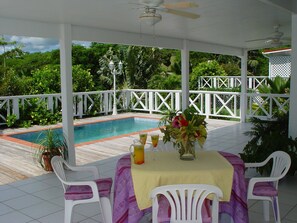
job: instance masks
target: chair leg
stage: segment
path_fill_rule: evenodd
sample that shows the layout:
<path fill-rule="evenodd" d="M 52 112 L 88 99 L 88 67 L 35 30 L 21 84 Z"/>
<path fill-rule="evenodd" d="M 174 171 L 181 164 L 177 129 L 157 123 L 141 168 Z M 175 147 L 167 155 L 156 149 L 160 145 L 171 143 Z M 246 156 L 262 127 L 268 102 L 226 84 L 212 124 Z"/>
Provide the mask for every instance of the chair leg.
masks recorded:
<path fill-rule="evenodd" d="M 65 206 L 64 219 L 64 223 L 71 223 L 72 215 L 73 205 L 72 201 L 69 200 L 65 200 Z"/>
<path fill-rule="evenodd" d="M 275 222 L 277 223 L 281 223 L 280 212 L 279 207 L 278 198 L 277 196 L 273 198 L 272 199 L 272 205 L 274 216 Z"/>
<path fill-rule="evenodd" d="M 102 210 L 103 213 L 100 213 L 103 215 L 104 223 L 112 223 L 112 209 L 111 204 L 109 199 L 105 197 L 101 197 L 103 198 L 100 198 Z"/>
<path fill-rule="evenodd" d="M 270 218 L 269 213 L 270 215 L 269 211 L 270 213 L 269 208 L 269 204 L 270 206 L 269 201 L 263 201 L 263 207 L 264 219 L 265 221 L 269 221 Z"/>

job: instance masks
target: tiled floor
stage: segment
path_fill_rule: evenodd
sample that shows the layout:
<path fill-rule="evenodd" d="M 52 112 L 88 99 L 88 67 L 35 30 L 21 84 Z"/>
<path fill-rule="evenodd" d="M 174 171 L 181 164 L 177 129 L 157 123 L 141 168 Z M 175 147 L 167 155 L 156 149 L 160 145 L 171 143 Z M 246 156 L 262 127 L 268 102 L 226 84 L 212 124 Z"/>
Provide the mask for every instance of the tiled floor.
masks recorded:
<path fill-rule="evenodd" d="M 34 223 L 62 223 L 64 215 L 64 207 L 63 192 L 61 184 L 53 173 L 49 173 L 44 175 L 0 186 L 0 223 L 23 223 L 27 222 Z M 224 122 L 216 121 L 209 122 L 209 136 L 205 145 L 205 149 L 210 150 L 218 150 L 236 153 L 241 152 L 247 142 L 248 137 L 243 134 L 250 128 L 250 124 L 243 124 L 237 123 L 224 127 Z M 284 223 L 290 223 L 297 222 L 297 177 L 287 177 L 280 183 L 280 193 L 279 197 L 280 201 L 282 221 Z M 101 222 L 100 214 L 96 204 L 84 205 L 77 206 L 74 210 L 73 222 L 88 223 Z M 115 166 L 119 156 L 113 157 L 93 163 L 98 167 L 102 177 L 114 177 Z M 262 206 L 260 202 L 250 202 L 249 209 L 250 223 L 264 222 L 262 214 Z M 84 178 L 87 176 L 78 176 Z"/>

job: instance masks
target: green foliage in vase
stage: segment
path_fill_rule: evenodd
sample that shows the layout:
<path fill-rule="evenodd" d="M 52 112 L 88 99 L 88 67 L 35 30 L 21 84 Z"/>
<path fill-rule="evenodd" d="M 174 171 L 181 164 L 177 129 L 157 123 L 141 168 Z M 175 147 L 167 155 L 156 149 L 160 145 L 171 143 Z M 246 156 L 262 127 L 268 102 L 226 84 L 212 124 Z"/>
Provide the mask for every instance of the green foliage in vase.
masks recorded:
<path fill-rule="evenodd" d="M 172 141 L 174 145 L 178 148 L 181 156 L 185 153 L 189 151 L 184 151 L 188 148 L 193 148 L 195 142 L 198 142 L 202 147 L 207 137 L 207 132 L 206 127 L 205 116 L 199 115 L 193 107 L 189 107 L 182 112 L 178 111 L 169 111 L 165 112 L 163 116 L 160 121 L 161 128 L 160 126 L 160 131 L 164 134 L 163 139 L 164 143 Z M 194 155 L 195 156 L 195 151 L 190 151 Z"/>

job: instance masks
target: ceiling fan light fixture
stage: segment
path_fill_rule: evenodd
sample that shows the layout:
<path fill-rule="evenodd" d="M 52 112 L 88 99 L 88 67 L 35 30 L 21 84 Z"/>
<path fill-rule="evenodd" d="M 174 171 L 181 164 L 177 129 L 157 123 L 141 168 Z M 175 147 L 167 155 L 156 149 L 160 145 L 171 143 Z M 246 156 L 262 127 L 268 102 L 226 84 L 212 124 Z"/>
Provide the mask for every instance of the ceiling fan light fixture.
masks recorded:
<path fill-rule="evenodd" d="M 162 16 L 160 14 L 154 13 L 143 13 L 143 14 L 139 16 L 140 20 L 145 23 L 151 26 L 152 26 L 161 21 L 162 20 Z"/>

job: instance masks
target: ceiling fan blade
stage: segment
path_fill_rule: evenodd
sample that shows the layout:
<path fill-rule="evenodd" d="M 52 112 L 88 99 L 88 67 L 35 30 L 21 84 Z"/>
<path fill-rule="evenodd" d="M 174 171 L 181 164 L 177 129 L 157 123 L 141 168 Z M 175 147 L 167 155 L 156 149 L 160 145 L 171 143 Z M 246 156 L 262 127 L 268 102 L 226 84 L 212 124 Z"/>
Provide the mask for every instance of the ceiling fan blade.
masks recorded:
<path fill-rule="evenodd" d="M 163 7 L 168 9 L 183 8 L 191 8 L 198 7 L 198 4 L 194 2 L 179 2 L 175 3 L 165 3 L 162 5 Z"/>
<path fill-rule="evenodd" d="M 181 11 L 167 8 L 165 8 L 161 10 L 171 14 L 178 15 L 184 17 L 190 18 L 192 19 L 196 19 L 200 17 L 200 15 L 193 13 Z"/>

